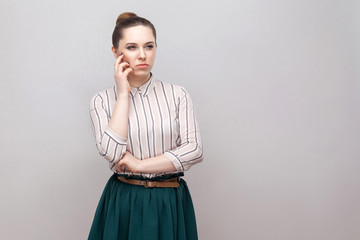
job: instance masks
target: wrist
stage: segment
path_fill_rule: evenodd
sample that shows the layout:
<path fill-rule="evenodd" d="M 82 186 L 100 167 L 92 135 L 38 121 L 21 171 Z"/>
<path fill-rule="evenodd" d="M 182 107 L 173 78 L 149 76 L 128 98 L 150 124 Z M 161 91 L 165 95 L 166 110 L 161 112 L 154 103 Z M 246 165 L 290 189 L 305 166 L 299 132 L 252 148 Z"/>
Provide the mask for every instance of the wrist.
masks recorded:
<path fill-rule="evenodd" d="M 121 84 L 116 83 L 115 85 L 116 87 L 116 92 L 118 96 L 123 95 L 129 95 L 130 91 L 130 86 L 126 85 L 128 86 L 125 86 Z"/>
<path fill-rule="evenodd" d="M 128 98 L 129 96 L 129 92 L 119 91 L 117 91 L 117 99 L 121 98 L 120 99 Z"/>
<path fill-rule="evenodd" d="M 116 92 L 118 97 L 121 96 L 129 96 L 130 90 L 130 88 L 116 86 Z"/>

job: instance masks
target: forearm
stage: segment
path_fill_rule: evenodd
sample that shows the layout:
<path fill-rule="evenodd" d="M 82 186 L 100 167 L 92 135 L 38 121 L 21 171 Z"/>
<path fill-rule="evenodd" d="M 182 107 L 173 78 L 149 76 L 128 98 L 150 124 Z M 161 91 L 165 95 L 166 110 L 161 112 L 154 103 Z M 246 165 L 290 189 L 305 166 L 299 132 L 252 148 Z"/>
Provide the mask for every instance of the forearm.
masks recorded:
<path fill-rule="evenodd" d="M 176 171 L 176 169 L 172 162 L 165 156 L 164 155 L 160 155 L 155 157 L 154 157 L 142 160 L 143 161 L 140 161 L 138 172 L 145 173 L 153 173 L 168 172 L 172 172 Z"/>
<path fill-rule="evenodd" d="M 166 156 L 162 155 L 146 159 L 140 160 L 134 157 L 130 152 L 126 152 L 120 161 L 117 163 L 116 168 L 118 172 L 120 172 L 123 166 L 129 171 L 139 173 L 156 173 L 169 172 L 173 172 L 177 170 L 174 165 Z"/>
<path fill-rule="evenodd" d="M 109 121 L 108 126 L 117 134 L 121 137 L 127 139 L 128 135 L 128 126 L 129 106 L 129 96 L 125 94 L 124 95 L 118 96 L 117 100 L 114 106 L 113 113 L 111 118 Z"/>

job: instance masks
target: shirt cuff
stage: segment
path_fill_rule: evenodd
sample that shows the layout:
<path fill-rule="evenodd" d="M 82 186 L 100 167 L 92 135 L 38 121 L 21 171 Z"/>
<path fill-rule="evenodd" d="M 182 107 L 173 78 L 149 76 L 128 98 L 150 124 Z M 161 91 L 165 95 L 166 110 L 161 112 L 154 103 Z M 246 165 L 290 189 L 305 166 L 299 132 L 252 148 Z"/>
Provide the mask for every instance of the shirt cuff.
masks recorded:
<path fill-rule="evenodd" d="M 184 167 L 183 167 L 182 163 L 178 157 L 172 153 L 168 151 L 167 153 L 166 151 L 163 155 L 169 159 L 173 164 L 177 170 L 177 171 L 182 172 L 184 171 Z"/>
<path fill-rule="evenodd" d="M 120 136 L 116 133 L 110 128 L 107 125 L 104 130 L 105 135 L 106 134 L 117 143 L 122 145 L 126 145 L 127 143 L 127 138 L 124 138 Z"/>

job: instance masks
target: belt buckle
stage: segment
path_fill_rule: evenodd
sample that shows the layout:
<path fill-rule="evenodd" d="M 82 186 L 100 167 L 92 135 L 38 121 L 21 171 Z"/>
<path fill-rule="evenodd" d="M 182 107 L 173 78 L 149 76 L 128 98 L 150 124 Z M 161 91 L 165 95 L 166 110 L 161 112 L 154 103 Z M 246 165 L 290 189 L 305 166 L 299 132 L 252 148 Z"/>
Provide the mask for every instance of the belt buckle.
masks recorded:
<path fill-rule="evenodd" d="M 157 187 L 157 181 L 145 181 L 145 183 L 144 187 L 146 188 L 150 188 Z"/>

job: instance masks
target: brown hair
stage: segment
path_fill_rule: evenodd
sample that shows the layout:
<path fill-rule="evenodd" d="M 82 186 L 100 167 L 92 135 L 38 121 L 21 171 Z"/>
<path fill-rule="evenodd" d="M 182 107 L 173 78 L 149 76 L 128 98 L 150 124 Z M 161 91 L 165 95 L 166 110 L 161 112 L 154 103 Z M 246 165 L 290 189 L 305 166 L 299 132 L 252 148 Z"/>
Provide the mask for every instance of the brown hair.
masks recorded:
<path fill-rule="evenodd" d="M 150 27 L 152 31 L 155 38 L 155 43 L 156 41 L 156 32 L 155 28 L 152 23 L 148 20 L 144 18 L 138 16 L 134 13 L 130 12 L 125 12 L 121 14 L 117 17 L 116 24 L 112 36 L 112 43 L 115 49 L 119 48 L 118 47 L 119 41 L 122 39 L 123 35 L 123 30 L 130 27 L 133 27 L 141 25 L 142 26 Z"/>

